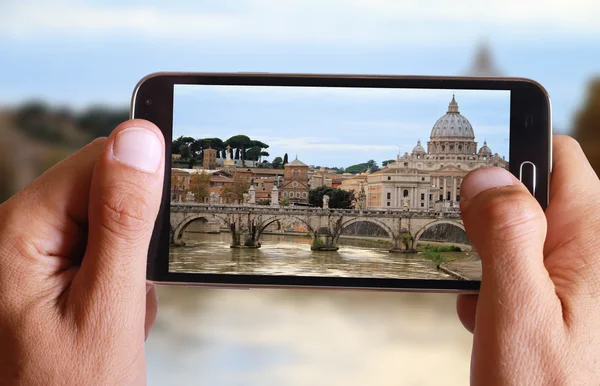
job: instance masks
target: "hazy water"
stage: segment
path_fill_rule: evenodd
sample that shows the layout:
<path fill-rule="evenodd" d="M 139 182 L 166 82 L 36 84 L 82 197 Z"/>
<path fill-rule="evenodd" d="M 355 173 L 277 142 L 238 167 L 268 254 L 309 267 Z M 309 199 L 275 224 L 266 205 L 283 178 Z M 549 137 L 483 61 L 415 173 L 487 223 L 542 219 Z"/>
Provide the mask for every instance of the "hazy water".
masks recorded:
<path fill-rule="evenodd" d="M 207 289 L 179 287 L 159 287 L 159 311 L 157 321 L 146 345 L 148 385 L 225 385 L 272 386 L 338 385 L 342 386 L 419 385 L 467 385 L 469 381 L 469 367 L 472 337 L 461 325 L 455 314 L 455 296 L 446 294 L 397 293 L 356 291 L 263 289 L 259 290 Z"/>
<path fill-rule="evenodd" d="M 438 270 L 433 262 L 425 259 L 422 254 L 388 253 L 389 247 L 375 242 L 347 239 L 340 239 L 340 249 L 336 251 L 310 251 L 311 239 L 303 236 L 269 235 L 261 236 L 261 249 L 230 249 L 230 237 L 229 233 L 213 234 L 188 233 L 185 240 L 189 245 L 185 247 L 172 247 L 170 253 L 170 271 L 175 272 L 204 273 L 224 273 L 278 275 L 396 278 L 441 279 L 452 279 L 452 277 Z"/>
<path fill-rule="evenodd" d="M 156 324 L 146 344 L 148 385 L 225 385 L 272 386 L 339 385 L 343 386 L 416 385 L 464 385 L 469 383 L 469 367 L 472 337 L 461 325 L 455 313 L 456 295 L 357 291 L 256 289 L 249 290 L 159 287 L 159 311 Z M 380 273 L 406 277 L 444 277 L 431 263 L 413 255 L 390 254 L 386 248 L 373 243 L 345 239 L 339 252 L 320 252 L 318 256 L 311 252 L 309 238 L 265 235 L 261 249 L 229 249 L 229 234 L 209 235 L 204 234 L 194 238 L 197 245 L 171 249 L 171 266 L 179 269 L 202 271 L 234 270 L 238 272 L 356 275 L 373 275 Z"/>

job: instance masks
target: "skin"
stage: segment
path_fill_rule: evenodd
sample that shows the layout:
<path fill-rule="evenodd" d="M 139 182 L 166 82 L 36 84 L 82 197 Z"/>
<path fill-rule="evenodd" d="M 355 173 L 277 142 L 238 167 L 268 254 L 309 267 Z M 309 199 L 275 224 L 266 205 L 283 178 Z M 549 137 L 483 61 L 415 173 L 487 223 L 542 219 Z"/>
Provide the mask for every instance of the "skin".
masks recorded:
<path fill-rule="evenodd" d="M 0 354 L 0 385 L 78 384 L 121 385 L 146 384 L 144 342 L 156 316 L 157 300 L 154 288 L 145 283 L 146 257 L 154 223 L 158 212 L 163 181 L 164 153 L 156 154 L 160 162 L 157 172 L 147 172 L 128 166 L 113 156 L 115 136 L 133 126 L 156 133 L 164 150 L 164 140 L 157 127 L 147 121 L 135 120 L 122 123 L 109 138 L 98 139 L 44 174 L 28 187 L 0 206 Z M 483 278 L 479 296 L 459 296 L 458 314 L 465 327 L 474 334 L 472 366 L 472 384 L 509 385 L 599 384 L 600 338 L 596 321 L 600 319 L 600 266 L 600 240 L 595 234 L 600 228 L 600 213 L 593 198 L 600 196 L 600 183 L 575 140 L 560 136 L 554 138 L 554 161 L 549 208 L 544 212 L 521 183 L 512 177 L 509 185 L 481 191 L 481 175 L 490 171 L 482 169 L 469 173 L 461 188 L 463 218 L 467 232 L 482 260 Z"/>
<path fill-rule="evenodd" d="M 514 185 L 484 191 L 462 202 L 461 207 L 466 230 L 482 261 L 483 277 L 479 295 L 459 296 L 457 305 L 459 317 L 466 328 L 474 334 L 471 371 L 472 385 L 600 385 L 600 238 L 597 234 L 600 230 L 600 210 L 597 205 L 597 199 L 600 195 L 600 182 L 577 142 L 569 137 L 555 135 L 553 143 L 553 169 L 551 178 L 549 206 L 544 212 L 522 184 L 515 180 Z M 475 172 L 465 178 L 472 178 Z"/>
<path fill-rule="evenodd" d="M 162 165 L 154 175 L 125 165 L 113 157 L 113 142 L 119 133 L 130 127 L 140 127 L 156 132 L 164 145 L 160 131 L 149 122 L 132 121 L 121 124 L 110 137 L 96 140 L 47 172 L 22 191 L 0 206 L 0 298 L 0 384 L 11 385 L 126 385 L 145 384 L 144 341 L 156 316 L 157 300 L 155 289 L 145 286 L 146 257 L 154 222 L 158 212 L 163 181 L 164 155 L 159 155 Z"/>

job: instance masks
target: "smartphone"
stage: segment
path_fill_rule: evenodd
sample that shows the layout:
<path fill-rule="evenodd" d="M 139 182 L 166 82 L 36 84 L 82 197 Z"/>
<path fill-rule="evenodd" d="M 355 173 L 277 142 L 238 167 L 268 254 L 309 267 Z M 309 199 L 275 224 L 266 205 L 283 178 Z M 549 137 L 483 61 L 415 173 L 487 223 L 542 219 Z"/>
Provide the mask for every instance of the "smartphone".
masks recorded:
<path fill-rule="evenodd" d="M 459 212 L 461 181 L 468 172 L 483 166 L 504 167 L 518 177 L 545 210 L 547 205 L 551 162 L 551 110 L 549 96 L 542 86 L 529 79 L 251 73 L 155 73 L 140 80 L 132 96 L 131 117 L 149 120 L 162 129 L 166 145 L 165 181 L 161 205 L 148 254 L 147 279 L 158 284 L 238 288 L 287 287 L 449 292 L 479 292 L 482 264 L 466 233 Z"/>

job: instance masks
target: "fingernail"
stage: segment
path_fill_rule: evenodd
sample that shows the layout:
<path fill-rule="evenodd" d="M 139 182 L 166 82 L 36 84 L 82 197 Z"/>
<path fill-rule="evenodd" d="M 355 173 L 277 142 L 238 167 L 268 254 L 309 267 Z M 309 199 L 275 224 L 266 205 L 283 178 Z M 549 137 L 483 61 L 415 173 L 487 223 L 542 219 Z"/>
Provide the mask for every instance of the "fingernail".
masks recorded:
<path fill-rule="evenodd" d="M 153 288 L 153 284 L 152 283 L 148 283 L 147 281 L 146 286 L 146 293 L 147 293 Z"/>
<path fill-rule="evenodd" d="M 161 162 L 162 146 L 160 141 L 156 135 L 151 131 L 143 128 L 129 128 L 120 132 L 116 137 L 113 146 L 113 154 L 116 159 L 122 163 L 140 170 L 151 173 L 155 173 Z"/>
<path fill-rule="evenodd" d="M 512 174 L 505 169 L 496 167 L 483 167 L 475 170 L 468 174 L 463 181 L 460 188 L 461 200 L 468 200 L 487 190 L 500 187 L 514 185 L 516 180 Z"/>

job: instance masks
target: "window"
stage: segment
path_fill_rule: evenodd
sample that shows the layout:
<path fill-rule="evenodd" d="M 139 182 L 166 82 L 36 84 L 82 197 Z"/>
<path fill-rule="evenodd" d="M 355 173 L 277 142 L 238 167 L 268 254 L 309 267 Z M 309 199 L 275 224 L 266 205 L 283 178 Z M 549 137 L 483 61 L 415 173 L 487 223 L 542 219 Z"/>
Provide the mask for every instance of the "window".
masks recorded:
<path fill-rule="evenodd" d="M 457 194 L 456 197 L 456 201 L 459 202 L 460 200 L 460 195 Z"/>
<path fill-rule="evenodd" d="M 299 174 L 298 170 L 294 170 L 292 174 L 293 174 L 293 178 L 296 179 L 298 178 Z"/>
<path fill-rule="evenodd" d="M 307 197 L 307 193 L 305 192 L 304 191 L 302 195 L 304 199 L 305 198 Z"/>
<path fill-rule="evenodd" d="M 425 181 L 425 178 L 423 177 L 420 179 L 423 181 Z"/>
<path fill-rule="evenodd" d="M 387 202 L 387 206 L 390 206 L 390 202 Z"/>
<path fill-rule="evenodd" d="M 284 197 L 287 197 L 287 192 L 284 191 L 283 194 Z"/>
<path fill-rule="evenodd" d="M 407 167 L 408 167 L 408 162 L 404 162 L 404 166 Z"/>
<path fill-rule="evenodd" d="M 301 192 L 297 192 L 296 195 L 297 198 L 301 198 Z"/>
<path fill-rule="evenodd" d="M 387 199 L 390 200 L 391 198 L 391 193 L 388 192 L 387 195 Z"/>
<path fill-rule="evenodd" d="M 443 199 L 443 195 L 440 194 L 439 197 L 439 201 L 442 201 Z"/>
<path fill-rule="evenodd" d="M 451 198 L 451 193 L 449 192 L 447 192 L 447 200 L 450 200 Z"/>
<path fill-rule="evenodd" d="M 421 207 L 424 207 L 424 203 L 421 203 Z"/>
<path fill-rule="evenodd" d="M 388 176 L 387 179 L 389 182 L 391 180 L 391 176 Z"/>
<path fill-rule="evenodd" d="M 423 193 L 421 193 L 421 200 L 424 200 L 425 198 L 425 194 Z"/>
<path fill-rule="evenodd" d="M 429 196 L 429 200 L 432 201 L 433 201 L 433 194 L 430 194 Z"/>
<path fill-rule="evenodd" d="M 408 190 L 405 189 L 403 193 L 403 197 L 408 197 Z"/>

